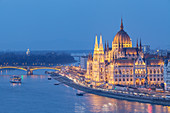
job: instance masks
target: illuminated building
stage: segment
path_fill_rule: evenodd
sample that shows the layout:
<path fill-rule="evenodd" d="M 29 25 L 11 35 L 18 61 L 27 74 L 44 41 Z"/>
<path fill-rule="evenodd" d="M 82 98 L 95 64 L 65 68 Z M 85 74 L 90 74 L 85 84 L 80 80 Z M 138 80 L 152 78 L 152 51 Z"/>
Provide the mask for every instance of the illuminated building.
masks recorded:
<path fill-rule="evenodd" d="M 164 80 L 165 90 L 170 90 L 170 59 L 166 65 L 165 63 L 164 72 Z"/>
<path fill-rule="evenodd" d="M 127 85 L 145 85 L 150 84 L 148 85 L 156 84 L 160 84 L 164 82 L 163 77 L 163 69 L 164 63 L 162 59 L 160 58 L 154 58 L 146 59 L 143 52 L 142 48 L 141 39 L 139 46 L 137 41 L 136 47 L 132 47 L 132 43 L 131 39 L 128 34 L 124 31 L 122 19 L 121 18 L 121 23 L 120 30 L 115 36 L 112 43 L 112 48 L 109 48 L 109 44 L 105 42 L 105 48 L 103 48 L 102 36 L 100 34 L 100 42 L 98 46 L 98 43 L 97 34 L 95 38 L 95 43 L 93 57 L 91 53 L 89 55 L 87 63 L 87 72 L 85 76 L 86 80 L 86 82 L 90 82 L 92 84 L 97 86 L 106 83 L 112 85 L 118 84 Z"/>
<path fill-rule="evenodd" d="M 26 54 L 27 55 L 29 56 L 30 55 L 30 51 L 31 50 L 27 49 Z"/>

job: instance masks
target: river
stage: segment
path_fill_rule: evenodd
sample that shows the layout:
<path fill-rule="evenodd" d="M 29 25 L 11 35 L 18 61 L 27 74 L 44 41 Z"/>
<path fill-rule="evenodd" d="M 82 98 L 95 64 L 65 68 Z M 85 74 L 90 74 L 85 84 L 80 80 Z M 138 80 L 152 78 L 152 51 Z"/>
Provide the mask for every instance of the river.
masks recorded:
<path fill-rule="evenodd" d="M 3 70 L 1 71 L 0 72 L 0 113 L 89 113 L 93 112 L 106 113 L 125 113 L 123 112 L 130 113 L 166 113 L 170 112 L 170 107 L 166 106 L 157 105 L 153 105 L 145 103 L 133 102 L 104 97 L 91 94 L 86 94 L 83 96 L 75 96 L 78 91 L 74 89 L 63 84 L 57 85 L 57 86 L 53 84 L 58 82 L 55 80 L 48 80 L 48 75 L 47 75 L 43 73 L 47 70 L 38 70 L 34 71 L 34 75 L 25 75 L 26 73 L 25 71 L 17 70 Z M 22 83 L 20 84 L 13 84 L 9 82 L 10 76 L 12 75 L 18 75 L 22 77 Z"/>

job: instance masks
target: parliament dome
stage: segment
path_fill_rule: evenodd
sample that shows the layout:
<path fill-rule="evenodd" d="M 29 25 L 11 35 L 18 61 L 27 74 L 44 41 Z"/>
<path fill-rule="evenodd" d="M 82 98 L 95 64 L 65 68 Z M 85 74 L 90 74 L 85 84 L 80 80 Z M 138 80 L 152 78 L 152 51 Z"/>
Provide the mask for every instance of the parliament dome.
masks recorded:
<path fill-rule="evenodd" d="M 119 48 L 117 47 L 121 46 L 121 48 L 123 43 L 123 47 L 132 47 L 132 43 L 130 38 L 128 34 L 123 30 L 123 23 L 121 18 L 121 22 L 120 31 L 116 34 L 112 43 L 113 48 Z"/>

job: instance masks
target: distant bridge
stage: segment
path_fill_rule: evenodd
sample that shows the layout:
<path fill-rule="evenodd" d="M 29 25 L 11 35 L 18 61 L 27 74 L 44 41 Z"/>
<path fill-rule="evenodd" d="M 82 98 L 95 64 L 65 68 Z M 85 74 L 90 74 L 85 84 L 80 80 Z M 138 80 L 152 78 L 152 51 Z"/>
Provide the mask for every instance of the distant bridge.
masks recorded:
<path fill-rule="evenodd" d="M 27 71 L 27 75 L 32 75 L 34 70 L 45 69 L 51 69 L 60 71 L 61 70 L 61 66 L 50 67 L 38 66 L 0 66 L 0 69 L 17 69 Z"/>

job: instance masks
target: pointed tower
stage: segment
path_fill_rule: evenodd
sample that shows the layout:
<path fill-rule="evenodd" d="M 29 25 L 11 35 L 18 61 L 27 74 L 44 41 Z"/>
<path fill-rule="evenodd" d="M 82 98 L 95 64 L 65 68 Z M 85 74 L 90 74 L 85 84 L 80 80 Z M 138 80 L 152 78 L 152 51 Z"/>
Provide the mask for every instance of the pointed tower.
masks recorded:
<path fill-rule="evenodd" d="M 99 50 L 100 53 L 104 54 L 103 47 L 102 39 L 102 35 L 100 35 L 100 39 Z"/>
<path fill-rule="evenodd" d="M 120 29 L 123 30 L 123 21 L 121 17 L 121 24 Z"/>
<path fill-rule="evenodd" d="M 98 43 L 97 36 L 96 34 L 95 41 L 94 52 L 93 56 L 93 60 L 96 61 L 98 60 L 98 56 L 99 52 Z"/>
<path fill-rule="evenodd" d="M 96 50 L 97 52 L 98 48 L 98 44 L 97 35 L 96 33 L 95 41 L 95 45 L 94 50 Z"/>
<path fill-rule="evenodd" d="M 105 42 L 105 53 L 107 49 L 106 41 Z"/>
<path fill-rule="evenodd" d="M 141 40 L 140 38 L 140 51 L 142 51 L 142 47 Z"/>
<path fill-rule="evenodd" d="M 107 40 L 107 51 L 109 51 L 109 42 Z"/>
<path fill-rule="evenodd" d="M 138 40 L 137 38 L 136 48 L 138 48 Z"/>

